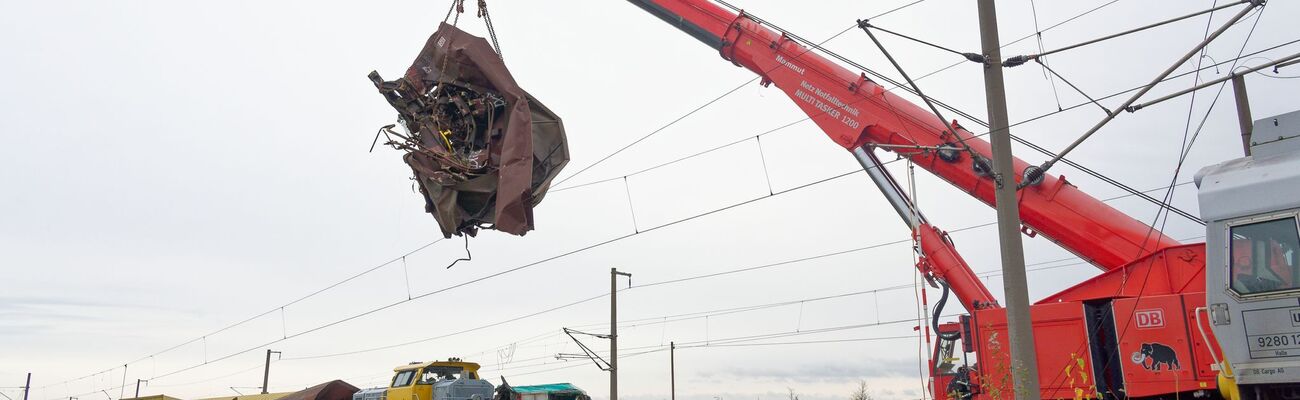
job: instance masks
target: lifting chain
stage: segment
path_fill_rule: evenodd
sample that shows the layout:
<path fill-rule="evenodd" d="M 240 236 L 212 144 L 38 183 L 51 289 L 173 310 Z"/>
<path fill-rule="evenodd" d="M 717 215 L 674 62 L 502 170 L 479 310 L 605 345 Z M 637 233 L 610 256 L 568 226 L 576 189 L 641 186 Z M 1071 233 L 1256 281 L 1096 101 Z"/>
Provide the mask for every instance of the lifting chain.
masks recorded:
<path fill-rule="evenodd" d="M 504 60 L 502 53 L 492 21 L 487 8 L 486 0 L 478 0 L 478 17 L 482 18 L 485 22 L 486 27 L 488 31 L 494 48 L 498 54 L 498 57 Z"/>
<path fill-rule="evenodd" d="M 478 0 L 477 17 L 482 18 L 485 22 L 493 47 L 497 53 L 499 58 L 503 59 L 502 53 L 492 20 L 488 10 L 486 0 Z M 459 16 L 465 12 L 464 4 L 466 0 L 453 0 L 451 5 L 443 21 L 444 23 L 451 19 L 453 27 L 458 24 Z"/>
<path fill-rule="evenodd" d="M 458 22 L 459 16 L 464 13 L 464 0 L 453 0 L 451 6 L 448 11 L 443 21 L 444 23 L 451 19 L 454 27 Z M 455 14 L 456 18 L 452 19 L 453 11 Z"/>

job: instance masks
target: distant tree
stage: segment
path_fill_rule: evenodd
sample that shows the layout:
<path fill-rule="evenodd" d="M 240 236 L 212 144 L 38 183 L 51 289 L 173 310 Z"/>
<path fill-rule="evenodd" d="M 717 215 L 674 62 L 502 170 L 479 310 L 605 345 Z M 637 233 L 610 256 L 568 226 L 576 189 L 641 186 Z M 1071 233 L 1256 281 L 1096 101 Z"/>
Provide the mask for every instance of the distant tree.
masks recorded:
<path fill-rule="evenodd" d="M 874 400 L 868 389 L 868 383 L 864 380 L 859 380 L 857 387 L 850 396 L 849 400 Z"/>
<path fill-rule="evenodd" d="M 788 388 L 789 394 L 789 400 L 799 400 L 799 398 L 793 388 Z"/>

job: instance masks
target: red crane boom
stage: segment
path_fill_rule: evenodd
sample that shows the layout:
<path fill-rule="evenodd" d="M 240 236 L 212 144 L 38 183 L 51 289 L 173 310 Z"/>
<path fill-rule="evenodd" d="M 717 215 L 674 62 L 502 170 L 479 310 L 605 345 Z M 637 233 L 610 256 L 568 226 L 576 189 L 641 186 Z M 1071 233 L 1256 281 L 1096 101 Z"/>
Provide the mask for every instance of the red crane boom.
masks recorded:
<path fill-rule="evenodd" d="M 722 57 L 759 75 L 764 85 L 773 84 L 784 92 L 837 144 L 849 150 L 875 145 L 908 146 L 895 148 L 900 154 L 989 205 L 994 204 L 994 184 L 985 171 L 977 170 L 978 162 L 968 152 L 950 152 L 956 156 L 948 162 L 935 151 L 906 150 L 907 147 L 966 146 L 977 156 L 988 159 L 991 145 L 958 126 L 951 126 L 928 111 L 891 93 L 861 73 L 851 71 L 823 57 L 785 35 L 706 0 L 629 0 L 637 5 L 719 51 Z M 1181 244 L 1143 223 L 1080 191 L 1062 177 L 1046 175 L 1041 184 L 1022 190 L 1020 196 L 1021 217 L 1025 225 L 1104 270 L 1113 270 L 1159 249 Z M 1028 163 L 1016 158 L 1015 169 L 1021 176 Z"/>

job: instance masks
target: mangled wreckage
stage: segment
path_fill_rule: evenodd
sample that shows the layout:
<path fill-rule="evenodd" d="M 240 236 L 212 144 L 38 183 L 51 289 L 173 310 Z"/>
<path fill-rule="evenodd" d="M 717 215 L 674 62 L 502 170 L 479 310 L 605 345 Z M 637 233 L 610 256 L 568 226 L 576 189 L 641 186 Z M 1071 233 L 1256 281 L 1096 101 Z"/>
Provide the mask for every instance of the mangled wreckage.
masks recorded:
<path fill-rule="evenodd" d="M 552 180 L 568 162 L 569 155 L 563 126 L 558 116 L 517 85 L 499 56 L 485 40 L 445 23 L 428 39 L 423 49 L 402 78 L 385 82 L 377 72 L 370 72 L 369 78 L 399 114 L 399 123 L 406 133 L 398 133 L 390 124 L 379 131 L 388 138 L 386 144 L 405 152 L 404 159 L 412 170 L 427 211 L 435 217 L 445 238 L 465 234 L 473 236 L 480 229 L 494 229 L 521 236 L 534 227 L 533 209 L 543 198 Z"/>

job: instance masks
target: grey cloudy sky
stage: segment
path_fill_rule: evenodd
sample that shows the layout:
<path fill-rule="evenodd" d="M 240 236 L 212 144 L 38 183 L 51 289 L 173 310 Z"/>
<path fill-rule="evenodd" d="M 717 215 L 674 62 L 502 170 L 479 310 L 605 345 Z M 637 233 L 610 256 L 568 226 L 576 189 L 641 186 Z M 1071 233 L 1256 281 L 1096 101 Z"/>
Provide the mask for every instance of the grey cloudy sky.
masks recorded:
<path fill-rule="evenodd" d="M 858 379 L 866 379 L 881 398 L 917 398 L 921 390 L 917 340 L 907 319 L 916 316 L 916 294 L 911 288 L 812 301 L 802 300 L 915 283 L 916 276 L 907 243 L 737 274 L 647 287 L 640 285 L 904 240 L 909 233 L 862 174 L 800 189 L 402 304 L 319 330 L 309 330 L 364 311 L 768 194 L 761 156 L 752 141 L 627 179 L 552 193 L 537 210 L 538 230 L 520 239 L 489 231 L 470 242 L 474 260 L 443 269 L 464 252 L 460 239 L 439 242 L 374 272 L 280 310 L 288 302 L 428 244 L 440 235 L 408 182 L 409 171 L 394 150 L 366 151 L 376 127 L 393 122 L 394 114 L 364 77 L 372 68 L 390 77 L 402 72 L 445 13 L 446 2 L 184 2 L 0 1 L 0 277 L 0 391 L 12 397 L 26 372 L 34 372 L 34 399 L 119 397 L 121 383 L 152 378 L 141 393 L 201 398 L 256 390 L 266 342 L 285 357 L 272 365 L 272 390 L 293 390 L 334 378 L 361 386 L 382 384 L 393 365 L 458 355 L 487 365 L 485 374 L 518 384 L 568 381 L 603 399 L 608 381 L 593 365 L 550 357 L 576 350 L 560 327 L 606 330 L 607 304 L 603 298 L 465 334 L 444 336 L 597 296 L 607 291 L 610 266 L 633 272 L 633 288 L 620 295 L 621 316 L 639 321 L 620 331 L 631 356 L 622 363 L 624 396 L 638 400 L 667 399 L 667 341 L 695 344 L 677 352 L 679 394 L 685 399 L 784 397 L 791 387 L 808 400 L 845 398 Z M 624 1 L 497 1 L 490 2 L 506 61 L 521 84 L 566 120 L 575 171 L 753 77 L 692 39 Z M 769 130 L 804 117 L 779 91 L 752 84 L 566 184 L 602 180 Z M 1138 189 L 1169 183 L 1189 112 L 1187 98 L 1120 117 L 1070 157 Z M 1204 17 L 1052 57 L 1053 67 L 1094 96 L 1141 85 L 1201 39 L 1207 25 Z M 762 137 L 772 189 L 780 191 L 855 169 L 857 163 L 806 121 Z M 864 18 L 908 1 L 744 1 L 738 6 L 813 40 L 825 39 Z M 973 1 L 929 0 L 872 22 L 961 50 L 979 49 Z M 1048 49 L 1208 7 L 1210 1 L 1119 1 L 1042 35 Z M 992 222 L 994 211 L 921 171 L 916 177 L 918 202 L 935 224 L 951 230 Z M 1209 115 L 1178 181 L 1188 181 L 1196 169 L 1240 154 L 1230 96 L 1223 96 Z M 985 115 L 980 68 L 968 63 L 920 81 L 926 91 L 977 116 Z M 1057 96 L 1039 68 L 1007 70 L 1013 121 L 1057 110 Z M 1101 116 L 1096 108 L 1083 107 L 1012 130 L 1050 149 L 1061 149 Z M 1278 1 L 1267 6 L 1245 50 L 1249 52 L 1300 38 L 1289 17 L 1300 14 L 1300 4 Z M 1256 117 L 1293 111 L 1300 80 L 1249 77 Z M 994 230 L 986 227 L 953 233 L 960 250 L 978 272 L 998 269 Z M 1096 274 L 1092 266 L 1070 265 L 1030 274 L 1031 298 L 1041 298 Z M 915 76 L 957 61 L 950 55 L 887 37 L 884 41 Z M 859 325 L 879 325 L 772 339 L 776 342 L 870 338 L 874 341 L 747 347 L 713 345 L 731 338 Z M 826 46 L 889 75 L 897 76 L 861 32 L 851 31 Z M 1029 0 L 999 2 L 1004 42 L 1035 32 Z M 1110 1 L 1037 2 L 1038 23 L 1044 28 Z M 1255 19 L 1252 15 L 1208 48 L 1214 61 L 1234 58 Z M 1062 165 L 1058 171 L 1096 198 L 1123 194 L 1118 190 Z M 1070 256 L 1039 237 L 1026 242 L 1031 264 Z M 1141 220 L 1154 218 L 1155 207 L 1130 197 L 1111 204 Z M 1165 228 L 1170 237 L 1200 239 L 1200 226 L 1174 217 Z M 1196 211 L 1193 186 L 1177 189 L 1173 204 Z M 1191 107 L 1193 131 L 1211 104 L 1212 90 Z M 1060 103 L 1071 106 L 1085 99 L 1057 81 Z M 724 314 L 709 311 L 781 302 L 791 305 Z M 1008 54 L 1032 52 L 1038 45 L 1031 39 L 1009 47 Z M 482 22 L 468 14 L 460 25 L 483 35 Z M 1190 76 L 1156 90 L 1161 93 L 1192 84 Z M 267 314 L 217 334 L 213 331 L 270 310 Z M 1000 277 L 990 274 L 985 283 L 1000 296 Z M 1290 46 L 1261 55 L 1278 58 L 1300 47 Z M 1035 164 L 1043 159 L 1019 147 L 1018 153 Z M 1227 73 L 1227 66 L 1204 73 L 1205 80 Z"/>

